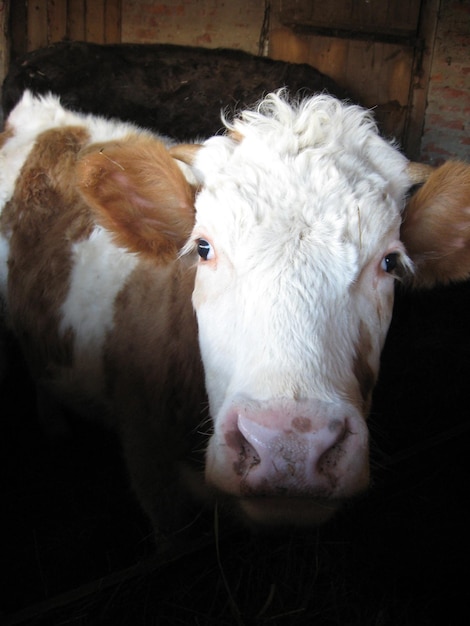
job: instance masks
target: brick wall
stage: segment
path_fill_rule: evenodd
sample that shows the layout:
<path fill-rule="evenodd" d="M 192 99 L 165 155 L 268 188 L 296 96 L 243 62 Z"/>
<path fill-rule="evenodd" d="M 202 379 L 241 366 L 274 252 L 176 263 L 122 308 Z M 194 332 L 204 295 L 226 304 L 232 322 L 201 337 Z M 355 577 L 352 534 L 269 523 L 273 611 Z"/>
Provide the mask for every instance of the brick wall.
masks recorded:
<path fill-rule="evenodd" d="M 470 161 L 470 0 L 441 0 L 440 16 L 435 41 L 424 128 L 421 146 L 421 160 L 434 164 L 438 164 L 449 158 L 458 158 Z"/>

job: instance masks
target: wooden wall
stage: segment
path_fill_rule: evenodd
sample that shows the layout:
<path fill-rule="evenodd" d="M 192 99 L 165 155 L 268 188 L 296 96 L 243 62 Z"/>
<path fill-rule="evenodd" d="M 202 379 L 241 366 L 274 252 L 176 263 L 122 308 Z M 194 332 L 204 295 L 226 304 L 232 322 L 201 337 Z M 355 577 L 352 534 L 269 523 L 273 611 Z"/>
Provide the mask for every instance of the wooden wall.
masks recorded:
<path fill-rule="evenodd" d="M 178 0 L 60 0 L 0 0 L 0 27 L 5 24 L 0 50 L 0 80 L 7 71 L 9 56 L 16 57 L 28 51 L 65 38 L 101 43 L 129 42 L 136 43 L 155 42 L 238 48 L 284 60 L 309 63 L 336 80 L 365 105 L 373 108 L 385 134 L 396 138 L 410 157 L 418 159 L 425 118 L 434 42 L 440 5 L 450 6 L 455 0 L 330 0 L 326 2 L 318 0 Z"/>
<path fill-rule="evenodd" d="M 90 41 L 101 43 L 117 43 L 121 41 L 122 6 L 120 0 L 28 0 L 21 2 L 10 0 L 11 52 L 13 56 L 19 56 L 30 50 L 45 46 L 50 43 L 64 39 Z"/>
<path fill-rule="evenodd" d="M 9 4 L 8 0 L 4 1 L 0 1 L 0 81 L 3 81 L 3 79 L 6 74 L 8 68 L 10 56 L 9 43 L 10 40 L 9 35 Z"/>
<path fill-rule="evenodd" d="M 308 0 L 279 0 L 277 13 L 273 16 L 270 35 L 270 56 L 296 62 L 308 62 L 331 76 L 365 106 L 373 108 L 384 134 L 396 138 L 411 157 L 417 158 L 424 119 L 431 58 L 439 0 L 382 0 L 376 3 L 365 0 L 330 0 L 327 4 Z"/>
<path fill-rule="evenodd" d="M 264 13 L 264 0 L 238 0 L 234 2 L 226 2 L 222 0 L 170 0 L 165 3 L 149 0 L 25 0 L 21 2 L 10 0 L 10 37 L 12 56 L 19 56 L 30 50 L 64 39 L 87 41 L 98 43 L 153 43 L 158 42 L 221 47 L 241 48 L 254 53 L 258 53 L 258 39 Z"/>

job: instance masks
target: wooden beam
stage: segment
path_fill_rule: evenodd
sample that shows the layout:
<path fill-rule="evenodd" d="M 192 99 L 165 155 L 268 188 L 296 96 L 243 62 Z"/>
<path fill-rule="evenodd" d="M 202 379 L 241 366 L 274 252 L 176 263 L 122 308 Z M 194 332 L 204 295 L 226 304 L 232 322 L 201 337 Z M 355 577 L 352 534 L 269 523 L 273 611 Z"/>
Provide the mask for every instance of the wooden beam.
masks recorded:
<path fill-rule="evenodd" d="M 10 3 L 9 0 L 0 1 L 0 85 L 1 85 L 8 71 L 9 63 L 10 51 L 9 14 Z M 2 120 L 0 119 L 0 128 L 2 125 Z M 1 118 L 1 109 L 0 111 L 0 118 Z"/>
<path fill-rule="evenodd" d="M 43 47 L 48 44 L 47 0 L 28 0 L 27 5 L 27 47 L 28 51 Z"/>
<path fill-rule="evenodd" d="M 49 0 L 47 13 L 48 17 L 48 43 L 60 41 L 66 37 L 67 33 L 67 4 L 66 0 Z"/>
<path fill-rule="evenodd" d="M 104 8 L 105 12 L 104 17 L 104 43 L 121 43 L 121 28 L 122 4 L 121 0 L 106 0 Z"/>
<path fill-rule="evenodd" d="M 85 11 L 85 38 L 87 42 L 104 43 L 104 24 L 105 0 L 86 0 Z"/>
<path fill-rule="evenodd" d="M 20 2 L 14 1 L 10 3 L 9 31 L 10 35 L 10 49 L 11 59 L 14 59 L 26 53 L 27 49 L 27 11 L 25 2 Z"/>
<path fill-rule="evenodd" d="M 422 0 L 421 17 L 419 26 L 418 35 L 422 43 L 421 48 L 416 50 L 412 75 L 412 83 L 410 88 L 409 109 L 405 131 L 405 140 L 403 148 L 408 157 L 415 160 L 419 158 L 423 131 L 433 53 L 440 6 L 440 0 Z"/>

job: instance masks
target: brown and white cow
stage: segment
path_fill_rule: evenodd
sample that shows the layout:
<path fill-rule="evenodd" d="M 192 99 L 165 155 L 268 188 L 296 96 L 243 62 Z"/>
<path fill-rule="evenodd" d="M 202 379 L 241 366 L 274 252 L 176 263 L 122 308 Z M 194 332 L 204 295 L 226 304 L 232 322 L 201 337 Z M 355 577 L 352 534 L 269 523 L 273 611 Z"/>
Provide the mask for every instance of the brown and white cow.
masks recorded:
<path fill-rule="evenodd" d="M 343 502 L 365 489 L 369 481 L 367 416 L 382 348 L 390 322 L 396 278 L 425 285 L 467 278 L 470 272 L 470 168 L 453 162 L 434 172 L 406 207 L 407 193 L 414 181 L 413 168 L 399 151 L 380 137 L 368 112 L 324 94 L 293 103 L 282 93 L 270 94 L 253 110 L 245 111 L 227 125 L 227 134 L 209 139 L 201 146 L 171 146 L 160 138 L 128 124 L 67 112 L 55 97 L 36 98 L 27 92 L 10 116 L 0 142 L 0 199 L 1 203 L 0 282 L 9 324 L 19 340 L 39 389 L 77 412 L 101 414 L 119 433 L 136 492 L 156 526 L 171 527 L 173 511 L 166 499 L 184 501 L 185 488 L 199 496 L 216 493 L 235 503 L 248 519 L 264 524 L 312 524 L 326 521 Z M 204 463 L 196 450 L 203 444 L 206 450 Z"/>

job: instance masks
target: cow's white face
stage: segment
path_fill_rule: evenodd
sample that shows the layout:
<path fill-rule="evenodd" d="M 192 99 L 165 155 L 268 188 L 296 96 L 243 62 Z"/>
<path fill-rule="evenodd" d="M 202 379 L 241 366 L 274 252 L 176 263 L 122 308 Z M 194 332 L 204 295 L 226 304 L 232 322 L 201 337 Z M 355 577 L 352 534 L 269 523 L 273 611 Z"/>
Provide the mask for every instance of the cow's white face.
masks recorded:
<path fill-rule="evenodd" d="M 400 213 L 408 180 L 402 175 L 407 161 L 368 128 L 362 128 L 357 120 L 328 119 L 323 109 L 324 123 L 308 137 L 301 120 L 284 129 L 271 120 L 237 128 L 245 137 L 211 139 L 200 152 L 195 164 L 205 184 L 196 201 L 197 216 L 192 241 L 200 256 L 193 299 L 199 324 L 200 342 L 214 431 L 207 451 L 206 480 L 221 491 L 239 497 L 244 511 L 257 521 L 310 523 L 327 519 L 341 500 L 360 491 L 368 485 L 368 441 L 366 421 L 371 395 L 378 372 L 380 354 L 391 319 L 395 278 L 409 263 L 399 237 Z M 345 124 L 341 133 L 334 124 Z M 347 144 L 355 139 L 354 150 Z"/>

